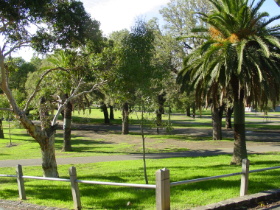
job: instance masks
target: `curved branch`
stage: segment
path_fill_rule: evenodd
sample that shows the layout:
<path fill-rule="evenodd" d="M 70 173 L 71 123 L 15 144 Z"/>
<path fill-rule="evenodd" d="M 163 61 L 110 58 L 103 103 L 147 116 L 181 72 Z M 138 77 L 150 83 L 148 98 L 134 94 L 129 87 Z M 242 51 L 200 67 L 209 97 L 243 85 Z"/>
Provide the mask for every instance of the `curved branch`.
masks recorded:
<path fill-rule="evenodd" d="M 70 97 L 65 100 L 63 104 L 60 105 L 55 116 L 54 116 L 53 120 L 51 124 L 53 126 L 55 125 L 59 115 L 61 112 L 64 106 L 70 101 L 85 94 L 90 93 L 97 88 L 102 85 L 106 83 L 108 81 L 104 80 L 106 81 L 101 81 L 101 82 L 94 85 L 93 86 L 90 90 L 81 92 L 82 93 L 76 94 L 79 88 L 83 82 L 84 81 L 80 80 L 78 85 L 73 92 Z"/>
<path fill-rule="evenodd" d="M 56 70 L 60 70 L 68 72 L 69 70 L 70 69 L 66 69 L 61 67 L 57 67 L 55 68 L 49 69 L 42 74 L 40 78 L 40 79 L 35 87 L 34 92 L 32 93 L 27 101 L 25 106 L 23 110 L 26 111 L 31 102 L 31 100 L 35 97 L 37 92 L 39 91 L 39 87 L 45 76 L 51 72 Z"/>

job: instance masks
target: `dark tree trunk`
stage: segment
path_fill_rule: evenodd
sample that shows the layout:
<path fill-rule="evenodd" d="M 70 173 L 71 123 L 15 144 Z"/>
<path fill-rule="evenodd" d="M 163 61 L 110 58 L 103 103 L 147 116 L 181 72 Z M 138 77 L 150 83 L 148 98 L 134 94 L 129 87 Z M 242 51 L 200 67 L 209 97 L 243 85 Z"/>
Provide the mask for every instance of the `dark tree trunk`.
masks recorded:
<path fill-rule="evenodd" d="M 129 105 L 127 102 L 123 104 L 122 111 L 122 135 L 123 133 L 125 135 L 129 133 Z"/>
<path fill-rule="evenodd" d="M 101 104 L 101 108 L 104 116 L 104 122 L 105 124 L 109 124 L 110 122 L 108 110 L 106 105 L 103 101 Z"/>
<path fill-rule="evenodd" d="M 241 94 L 240 95 L 236 94 L 234 100 L 234 148 L 233 155 L 231 163 L 233 165 L 241 165 L 242 161 L 242 159 L 247 158 L 246 140 L 245 133 L 245 108 L 243 100 L 244 98 L 244 90 L 241 90 Z"/>
<path fill-rule="evenodd" d="M 219 108 L 213 107 L 212 108 L 212 116 L 213 132 L 213 140 L 222 140 L 222 119 L 225 106 L 225 104 L 222 104 L 224 105 L 217 107 Z"/>
<path fill-rule="evenodd" d="M 110 111 L 110 120 L 114 120 L 114 107 L 110 105 L 109 107 Z"/>
<path fill-rule="evenodd" d="M 228 107 L 226 110 L 226 119 L 225 117 L 226 121 L 226 124 L 225 122 L 226 126 L 226 129 L 231 129 L 232 128 L 232 124 L 231 117 L 232 119 L 233 109 L 234 111 L 233 107 Z"/>
<path fill-rule="evenodd" d="M 64 119 L 63 130 L 64 138 L 62 151 L 72 151 L 71 140 L 71 130 L 72 112 L 72 106 L 71 102 L 68 102 L 64 108 Z M 65 100 L 69 97 L 67 96 L 69 95 L 65 94 Z"/>
<path fill-rule="evenodd" d="M 3 126 L 3 122 L 1 118 L 0 121 L 0 139 L 4 139 L 4 135 Z"/>
<path fill-rule="evenodd" d="M 158 104 L 158 108 L 156 112 L 157 126 L 157 133 L 159 133 L 159 127 L 162 126 L 162 114 L 164 114 L 164 104 L 166 100 L 165 97 L 165 95 L 167 94 L 163 93 L 159 95 L 158 96 L 157 100 Z"/>
<path fill-rule="evenodd" d="M 193 119 L 195 119 L 196 111 L 195 103 L 194 105 L 193 103 L 192 110 Z"/>
<path fill-rule="evenodd" d="M 190 106 L 187 106 L 186 109 L 186 115 L 189 117 L 191 117 L 191 110 Z"/>

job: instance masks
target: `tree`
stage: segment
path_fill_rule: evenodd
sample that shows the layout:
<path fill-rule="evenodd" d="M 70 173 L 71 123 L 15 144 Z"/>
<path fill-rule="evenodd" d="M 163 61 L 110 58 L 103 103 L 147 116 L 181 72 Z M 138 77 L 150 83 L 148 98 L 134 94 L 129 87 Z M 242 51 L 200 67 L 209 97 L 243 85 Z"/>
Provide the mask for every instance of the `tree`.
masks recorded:
<path fill-rule="evenodd" d="M 276 4 L 280 7 L 280 0 L 275 0 Z"/>
<path fill-rule="evenodd" d="M 24 46 L 30 46 L 34 49 L 41 52 L 46 52 L 55 47 L 64 47 L 62 48 L 75 47 L 86 42 L 86 40 L 96 37 L 100 33 L 99 28 L 99 23 L 91 20 L 89 15 L 85 11 L 82 3 L 74 0 L 69 1 L 67 0 L 62 1 L 58 0 L 38 0 L 19 2 L 16 0 L 8 0 L 6 1 L 1 1 L 0 14 L 1 15 L 0 32 L 3 41 L 0 47 L 0 60 L 1 82 L 1 88 L 10 103 L 10 109 L 23 126 L 35 140 L 39 143 L 42 153 L 42 167 L 44 172 L 44 176 L 57 177 L 58 175 L 57 166 L 55 157 L 54 140 L 54 136 L 56 128 L 55 119 L 51 125 L 47 115 L 49 103 L 43 98 L 41 99 L 40 108 L 41 127 L 37 126 L 27 117 L 26 113 L 30 100 L 28 100 L 24 110 L 20 108 L 17 103 L 10 88 L 8 81 L 8 70 L 5 66 L 5 58 L 12 52 Z M 27 30 L 32 25 L 35 29 L 34 33 Z"/>
<path fill-rule="evenodd" d="M 137 101 L 136 93 L 142 93 L 138 95 L 145 94 L 145 90 L 148 90 L 150 86 L 154 68 L 151 62 L 153 55 L 154 46 L 153 45 L 154 37 L 153 33 L 146 25 L 143 21 L 138 21 L 132 29 L 130 33 L 124 36 L 119 46 L 118 59 L 115 75 L 115 81 L 113 85 L 118 99 L 122 105 L 122 134 L 129 134 L 129 115 L 131 107 L 136 99 Z"/>
<path fill-rule="evenodd" d="M 279 63 L 279 26 L 268 27 L 269 24 L 280 18 L 279 16 L 267 19 L 268 14 L 259 12 L 264 0 L 258 1 L 256 5 L 249 4 L 247 0 L 210 0 L 215 9 L 209 15 L 201 13 L 201 19 L 210 26 L 193 29 L 193 32 L 197 33 L 205 42 L 184 59 L 184 67 L 180 73 L 181 80 L 184 84 L 189 83 L 191 88 L 202 93 L 198 95 L 208 94 L 213 91 L 219 93 L 222 98 L 228 94 L 232 95 L 234 107 L 234 150 L 231 164 L 241 164 L 241 160 L 247 156 L 245 133 L 245 103 L 265 105 L 269 99 L 275 103 L 279 97 L 280 80 Z M 216 86 L 219 88 L 212 89 Z"/>

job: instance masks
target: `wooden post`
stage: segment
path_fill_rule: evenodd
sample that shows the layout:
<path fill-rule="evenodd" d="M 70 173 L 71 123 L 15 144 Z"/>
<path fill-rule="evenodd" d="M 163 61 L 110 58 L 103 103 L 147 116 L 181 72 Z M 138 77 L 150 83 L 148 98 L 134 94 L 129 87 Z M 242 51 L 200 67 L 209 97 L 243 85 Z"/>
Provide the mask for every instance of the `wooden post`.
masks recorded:
<path fill-rule="evenodd" d="M 157 171 L 156 172 L 156 209 L 159 210 L 170 210 L 170 174 L 168 169 L 164 168 Z"/>
<path fill-rule="evenodd" d="M 240 192 L 240 196 L 242 196 L 246 195 L 248 190 L 249 174 L 249 167 L 250 161 L 247 159 L 243 159 L 242 162 L 242 170 L 241 181 Z"/>
<path fill-rule="evenodd" d="M 76 183 L 77 177 L 76 168 L 73 166 L 69 168 L 69 173 L 70 177 L 71 187 L 72 195 L 74 203 L 74 209 L 80 210 L 81 208 L 82 210 L 81 204 L 79 188 L 77 181 Z"/>
<path fill-rule="evenodd" d="M 23 177 L 22 167 L 21 165 L 17 165 L 16 171 L 17 177 L 18 188 L 19 194 L 19 198 L 22 200 L 26 200 L 26 196 Z"/>

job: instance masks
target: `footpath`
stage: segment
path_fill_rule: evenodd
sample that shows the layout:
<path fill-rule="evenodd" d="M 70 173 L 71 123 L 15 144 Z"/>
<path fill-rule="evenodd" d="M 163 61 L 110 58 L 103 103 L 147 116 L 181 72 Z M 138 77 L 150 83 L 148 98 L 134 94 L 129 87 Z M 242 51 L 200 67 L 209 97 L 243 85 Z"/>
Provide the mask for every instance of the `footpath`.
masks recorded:
<path fill-rule="evenodd" d="M 142 154 L 130 154 L 126 155 L 119 155 L 99 156 L 79 157 L 75 157 L 57 158 L 57 165 L 72 164 L 94 163 L 96 162 L 120 161 L 127 160 L 133 160 L 142 159 Z M 177 157 L 191 157 L 206 156 L 210 156 L 226 154 L 232 154 L 233 149 L 231 148 L 208 149 L 198 150 L 200 149 L 182 152 L 168 153 L 160 153 L 146 154 L 146 159 L 159 159 Z M 14 167 L 19 164 L 23 166 L 40 166 L 42 159 L 22 159 L 20 160 L 0 160 L 0 167 Z M 247 146 L 248 153 L 251 154 L 257 153 L 276 152 L 280 152 L 280 143 L 277 143 L 265 145 L 257 145 Z"/>

